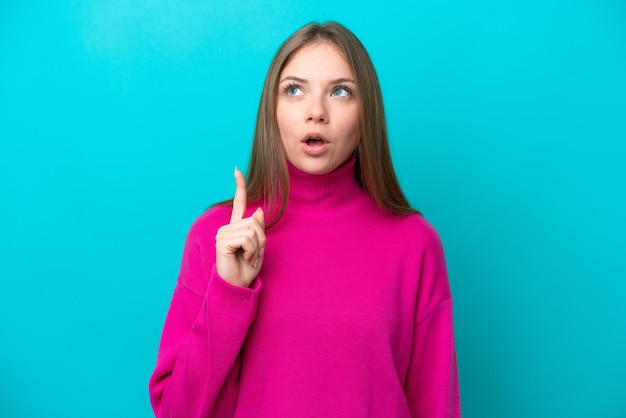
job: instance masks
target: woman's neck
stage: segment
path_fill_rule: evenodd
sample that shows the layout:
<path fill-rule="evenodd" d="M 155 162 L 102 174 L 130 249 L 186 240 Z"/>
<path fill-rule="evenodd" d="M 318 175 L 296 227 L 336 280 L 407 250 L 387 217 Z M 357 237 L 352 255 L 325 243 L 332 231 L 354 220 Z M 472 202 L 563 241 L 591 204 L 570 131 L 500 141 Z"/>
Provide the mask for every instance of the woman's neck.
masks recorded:
<path fill-rule="evenodd" d="M 354 175 L 355 158 L 352 158 L 328 174 L 316 175 L 306 173 L 287 162 L 288 168 L 290 188 L 289 199 L 286 212 L 319 216 L 348 210 L 368 195 L 357 184 Z"/>

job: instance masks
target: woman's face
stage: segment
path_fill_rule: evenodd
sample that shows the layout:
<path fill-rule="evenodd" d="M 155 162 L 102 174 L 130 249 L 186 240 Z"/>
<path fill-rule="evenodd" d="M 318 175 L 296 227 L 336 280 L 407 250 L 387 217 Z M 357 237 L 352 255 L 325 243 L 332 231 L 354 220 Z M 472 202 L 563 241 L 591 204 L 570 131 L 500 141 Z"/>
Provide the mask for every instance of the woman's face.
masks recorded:
<path fill-rule="evenodd" d="M 277 119 L 280 136 L 289 162 L 302 171 L 311 174 L 325 174 L 331 172 L 350 158 L 358 142 L 359 107 L 356 95 L 358 94 L 352 71 L 344 56 L 334 44 L 326 42 L 315 42 L 302 47 L 286 65 L 280 75 L 277 103 Z"/>

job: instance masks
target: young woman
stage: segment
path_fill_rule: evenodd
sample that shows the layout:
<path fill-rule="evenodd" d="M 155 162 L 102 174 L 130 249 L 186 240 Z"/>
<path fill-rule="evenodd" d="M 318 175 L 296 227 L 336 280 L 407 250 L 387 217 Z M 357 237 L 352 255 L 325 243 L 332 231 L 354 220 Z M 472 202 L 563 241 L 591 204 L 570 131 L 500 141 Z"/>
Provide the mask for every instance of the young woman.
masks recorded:
<path fill-rule="evenodd" d="M 235 169 L 236 190 L 234 200 L 217 205 L 199 217 L 189 230 L 178 280 L 163 331 L 157 363 L 150 382 L 151 399 L 156 417 L 460 417 L 451 299 L 442 247 L 436 231 L 409 205 L 398 184 L 390 159 L 382 100 L 378 80 L 367 52 L 351 31 L 336 23 L 306 25 L 285 41 L 273 59 L 263 87 L 247 180 Z"/>

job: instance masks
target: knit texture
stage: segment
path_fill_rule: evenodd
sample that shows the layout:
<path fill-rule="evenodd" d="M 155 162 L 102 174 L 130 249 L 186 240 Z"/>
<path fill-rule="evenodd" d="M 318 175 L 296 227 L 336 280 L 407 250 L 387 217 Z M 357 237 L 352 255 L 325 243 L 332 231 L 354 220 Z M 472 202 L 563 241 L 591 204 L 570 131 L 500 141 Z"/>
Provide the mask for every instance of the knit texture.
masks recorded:
<path fill-rule="evenodd" d="M 452 303 L 442 247 L 436 231 L 419 215 L 396 215 L 382 211 L 353 179 L 354 159 L 328 174 L 321 176 L 308 175 L 289 165 L 290 199 L 282 219 L 268 231 L 263 267 L 250 288 L 241 288 L 225 282 L 215 270 L 215 237 L 217 229 L 229 221 L 231 207 L 214 207 L 199 217 L 190 229 L 185 246 L 180 273 L 164 327 L 156 367 L 150 381 L 150 395 L 156 417 L 198 417 L 460 417 L 460 411 L 452 317 Z M 250 216 L 257 206 L 249 205 L 246 216 Z"/>

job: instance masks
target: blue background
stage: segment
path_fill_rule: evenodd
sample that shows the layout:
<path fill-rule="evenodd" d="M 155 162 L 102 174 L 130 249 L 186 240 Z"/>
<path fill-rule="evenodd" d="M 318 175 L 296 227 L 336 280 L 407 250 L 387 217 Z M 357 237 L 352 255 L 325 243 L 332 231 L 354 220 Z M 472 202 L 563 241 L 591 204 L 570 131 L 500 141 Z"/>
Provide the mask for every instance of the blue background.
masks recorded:
<path fill-rule="evenodd" d="M 154 364 L 161 329 L 177 274 L 185 235 L 192 221 L 210 204 L 233 194 L 232 166 L 246 167 L 261 86 L 269 63 L 279 44 L 298 27 L 312 20 L 338 20 L 352 29 L 367 47 L 378 70 L 384 94 L 395 166 L 408 197 L 440 231 L 446 251 L 453 293 L 464 417 L 626 417 L 626 307 L 625 226 L 626 174 L 626 4 L 620 0 L 551 0 L 407 2 L 317 1 L 61 1 L 0 2 L 0 417 L 150 417 L 147 382 Z"/>

